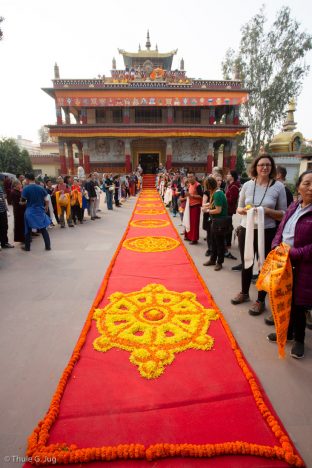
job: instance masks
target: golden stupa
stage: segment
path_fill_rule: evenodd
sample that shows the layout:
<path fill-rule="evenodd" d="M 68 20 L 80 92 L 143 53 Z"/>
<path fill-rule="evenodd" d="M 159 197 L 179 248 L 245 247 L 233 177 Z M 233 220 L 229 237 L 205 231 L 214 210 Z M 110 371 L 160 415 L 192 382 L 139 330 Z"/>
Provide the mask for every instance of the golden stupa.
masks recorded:
<path fill-rule="evenodd" d="M 279 153 L 297 153 L 301 151 L 304 143 L 304 138 L 301 132 L 295 131 L 296 127 L 296 123 L 294 120 L 294 113 L 296 109 L 295 100 L 291 99 L 288 106 L 287 115 L 285 121 L 283 125 L 283 130 L 278 134 L 274 136 L 270 144 L 269 143 L 270 152 L 274 154 Z"/>

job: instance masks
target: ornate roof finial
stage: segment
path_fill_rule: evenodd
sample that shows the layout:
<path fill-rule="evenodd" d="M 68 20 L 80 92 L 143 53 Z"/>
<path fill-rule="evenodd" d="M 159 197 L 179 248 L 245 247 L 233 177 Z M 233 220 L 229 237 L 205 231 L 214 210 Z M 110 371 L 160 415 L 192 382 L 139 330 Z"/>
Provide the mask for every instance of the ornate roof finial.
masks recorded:
<path fill-rule="evenodd" d="M 60 79 L 59 66 L 58 67 L 57 63 L 55 63 L 54 68 L 54 79 Z"/>
<path fill-rule="evenodd" d="M 180 70 L 183 71 L 184 71 L 184 59 L 182 58 L 180 62 Z"/>
<path fill-rule="evenodd" d="M 283 131 L 294 131 L 296 127 L 296 124 L 294 120 L 294 113 L 296 109 L 296 106 L 294 98 L 291 98 L 288 105 L 287 114 L 285 121 L 283 125 Z"/>
<path fill-rule="evenodd" d="M 146 49 L 149 50 L 150 50 L 151 46 L 150 38 L 149 33 L 149 29 L 147 32 L 147 36 Z"/>
<path fill-rule="evenodd" d="M 115 70 L 116 70 L 116 61 L 115 57 L 113 57 L 112 62 L 112 69 Z"/>
<path fill-rule="evenodd" d="M 156 48 L 155 48 L 158 53 L 158 45 L 156 43 Z"/>
<path fill-rule="evenodd" d="M 141 52 L 141 45 L 139 43 L 138 51 Z"/>

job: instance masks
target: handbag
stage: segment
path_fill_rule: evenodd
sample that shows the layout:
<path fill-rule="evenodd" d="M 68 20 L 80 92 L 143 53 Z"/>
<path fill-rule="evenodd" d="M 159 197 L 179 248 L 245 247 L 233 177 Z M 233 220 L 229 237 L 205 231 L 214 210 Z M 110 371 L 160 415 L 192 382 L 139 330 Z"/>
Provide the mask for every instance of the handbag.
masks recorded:
<path fill-rule="evenodd" d="M 212 220 L 211 229 L 212 234 L 215 234 L 224 235 L 228 233 L 230 229 L 231 224 L 231 220 L 232 218 L 228 216 L 224 216 L 226 217 L 213 218 Z"/>

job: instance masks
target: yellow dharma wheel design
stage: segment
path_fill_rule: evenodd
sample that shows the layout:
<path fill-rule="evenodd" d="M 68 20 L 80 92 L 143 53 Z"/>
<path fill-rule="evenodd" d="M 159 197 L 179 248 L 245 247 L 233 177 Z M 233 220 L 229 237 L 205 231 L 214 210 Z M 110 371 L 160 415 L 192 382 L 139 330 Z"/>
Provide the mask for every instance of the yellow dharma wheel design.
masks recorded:
<path fill-rule="evenodd" d="M 135 211 L 135 214 L 148 215 L 152 215 L 165 214 L 166 212 L 166 210 L 161 207 L 159 208 L 142 208 L 138 210 Z"/>
<path fill-rule="evenodd" d="M 159 252 L 172 250 L 176 248 L 180 245 L 179 241 L 173 238 L 164 236 L 140 236 L 126 239 L 123 243 L 123 247 L 127 248 L 128 250 L 132 250 L 138 252 L 142 252 L 146 253 L 153 252 Z"/>
<path fill-rule="evenodd" d="M 169 221 L 167 221 L 164 219 L 143 219 L 139 220 L 139 219 L 131 222 L 130 225 L 134 227 L 143 228 L 160 228 L 165 227 L 170 225 Z"/>
<path fill-rule="evenodd" d="M 105 352 L 113 348 L 123 349 L 130 352 L 130 362 L 137 366 L 142 377 L 150 379 L 159 377 L 165 371 L 165 366 L 172 363 L 176 353 L 189 349 L 204 350 L 211 350 L 214 340 L 207 332 L 211 321 L 218 319 L 217 313 L 212 309 L 206 309 L 202 304 L 198 302 L 195 294 L 191 292 L 179 292 L 167 290 L 162 284 L 149 284 L 140 290 L 129 293 L 116 292 L 109 297 L 109 303 L 105 308 L 95 310 L 94 316 L 100 336 L 94 340 L 93 345 L 96 350 Z"/>

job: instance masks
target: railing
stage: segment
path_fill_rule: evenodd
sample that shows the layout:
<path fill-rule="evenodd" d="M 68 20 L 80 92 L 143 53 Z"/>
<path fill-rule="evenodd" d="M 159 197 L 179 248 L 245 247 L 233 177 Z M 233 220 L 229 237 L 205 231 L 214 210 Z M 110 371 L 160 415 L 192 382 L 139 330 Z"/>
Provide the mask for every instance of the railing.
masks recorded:
<path fill-rule="evenodd" d="M 175 81 L 167 81 L 163 80 L 161 81 L 153 80 L 155 81 L 143 80 L 131 80 L 123 82 L 120 82 L 111 78 L 103 78 L 101 79 L 84 79 L 80 80 L 66 79 L 57 79 L 53 80 L 53 86 L 57 89 L 90 89 L 94 88 L 99 89 L 142 89 L 146 88 L 151 89 L 156 89 L 163 88 L 172 89 L 176 88 L 183 89 L 216 89 L 233 90 L 244 89 L 242 81 L 220 80 L 197 80 L 192 78 Z"/>

